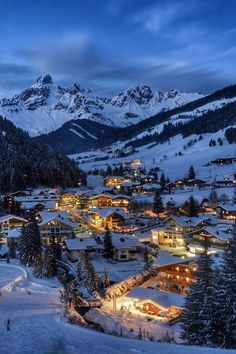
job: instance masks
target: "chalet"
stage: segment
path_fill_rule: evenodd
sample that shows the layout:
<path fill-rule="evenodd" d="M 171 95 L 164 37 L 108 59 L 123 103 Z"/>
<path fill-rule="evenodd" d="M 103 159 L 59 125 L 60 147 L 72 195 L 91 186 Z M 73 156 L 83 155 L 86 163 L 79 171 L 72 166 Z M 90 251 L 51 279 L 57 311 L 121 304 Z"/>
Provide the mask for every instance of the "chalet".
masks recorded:
<path fill-rule="evenodd" d="M 121 193 L 128 194 L 126 195 L 131 195 L 137 193 L 141 190 L 142 190 L 142 187 L 139 182 L 123 182 L 122 184 L 121 182 L 120 189 Z"/>
<path fill-rule="evenodd" d="M 21 228 L 26 222 L 27 224 L 27 219 L 25 219 L 21 217 L 9 214 L 5 215 L 0 217 L 0 227 L 2 232 L 4 232 L 13 229 L 17 228 Z"/>
<path fill-rule="evenodd" d="M 229 177 L 219 178 L 220 177 L 216 178 L 215 177 L 214 183 L 215 187 L 225 187 L 230 186 L 228 187 L 234 186 L 235 182 L 234 177 L 232 176 Z"/>
<path fill-rule="evenodd" d="M 188 287 L 194 280 L 193 276 L 197 269 L 197 264 L 195 258 L 183 258 L 172 256 L 166 251 L 159 251 L 158 257 L 154 266 L 158 272 L 157 278 L 160 285 L 160 289 L 169 291 L 180 292 L 186 293 Z"/>
<path fill-rule="evenodd" d="M 122 195 L 118 195 L 113 197 L 112 198 L 112 207 L 118 207 L 122 208 L 126 211 L 129 211 L 130 201 L 130 197 L 128 196 Z"/>
<path fill-rule="evenodd" d="M 188 239 L 188 248 L 191 253 L 200 254 L 204 252 L 204 244 L 207 238 L 208 242 L 208 245 L 210 249 L 217 250 L 225 249 L 227 246 L 229 241 L 232 237 L 232 233 L 230 232 L 226 232 L 222 230 L 218 227 L 212 227 L 208 226 L 194 231 L 189 233 L 187 237 Z"/>
<path fill-rule="evenodd" d="M 181 178 L 177 179 L 176 178 L 175 182 L 174 182 L 176 187 L 186 187 L 187 185 L 187 180 L 183 179 L 179 179 Z"/>
<path fill-rule="evenodd" d="M 210 217 L 208 216 L 197 217 L 177 216 L 171 216 L 165 220 L 164 223 L 166 227 L 168 230 L 172 230 L 180 232 L 184 235 L 189 232 L 196 230 L 194 229 L 199 229 L 201 226 L 206 225 L 210 223 Z"/>
<path fill-rule="evenodd" d="M 95 252 L 98 248 L 101 245 L 98 245 L 94 238 L 89 237 L 91 238 L 83 238 L 77 239 L 79 238 L 73 239 L 68 239 L 64 241 L 65 249 L 69 259 L 73 260 L 74 261 L 78 260 L 78 257 L 81 252 L 85 253 L 86 252 L 90 253 L 90 254 Z"/>
<path fill-rule="evenodd" d="M 104 185 L 110 187 L 115 187 L 120 186 L 123 181 L 123 178 L 120 176 L 108 176 L 104 178 Z"/>
<path fill-rule="evenodd" d="M 141 244 L 138 238 L 125 236 L 123 235 L 113 234 L 112 237 L 112 242 L 114 249 L 114 256 L 113 258 L 118 261 L 126 261 L 137 260 L 140 253 L 140 250 Z"/>
<path fill-rule="evenodd" d="M 15 201 L 19 202 L 21 206 L 21 208 L 25 210 L 29 210 L 35 208 L 35 206 L 39 204 L 43 205 L 46 210 L 55 210 L 58 208 L 60 197 L 59 195 L 43 195 L 45 194 L 41 195 L 31 196 L 15 197 Z"/>
<path fill-rule="evenodd" d="M 155 319 L 155 316 L 161 317 L 165 321 L 169 321 L 179 317 L 182 312 L 185 297 L 182 295 L 174 293 L 164 292 L 159 290 L 146 288 L 142 287 L 134 287 L 126 296 L 127 301 L 129 304 L 129 306 L 142 313 L 148 316 L 153 316 Z"/>
<path fill-rule="evenodd" d="M 88 193 L 84 192 L 81 192 L 77 194 L 77 198 L 76 207 L 79 209 L 88 209 L 90 204 L 90 197 Z"/>
<path fill-rule="evenodd" d="M 216 213 L 219 218 L 229 220 L 236 220 L 236 205 L 234 204 L 219 204 L 214 208 Z"/>
<path fill-rule="evenodd" d="M 137 159 L 136 159 L 132 161 L 131 161 L 130 165 L 133 167 L 141 166 L 143 163 L 141 160 Z"/>
<path fill-rule="evenodd" d="M 161 188 L 162 187 L 158 184 L 154 183 L 150 184 L 143 184 L 142 187 L 142 193 L 150 195 L 154 195 L 156 191 L 160 190 Z"/>
<path fill-rule="evenodd" d="M 142 185 L 143 184 L 151 184 L 155 182 L 155 177 L 152 175 L 145 175 L 141 174 L 139 177 L 139 179 Z"/>
<path fill-rule="evenodd" d="M 203 180 L 199 179 L 192 179 L 187 181 L 187 185 L 193 187 L 197 187 L 202 188 L 206 186 L 207 184 L 207 182 Z"/>
<path fill-rule="evenodd" d="M 119 208 L 110 207 L 112 208 L 99 208 L 91 209 L 91 224 L 100 229 L 100 228 L 103 229 L 107 226 L 112 229 L 117 228 L 124 226 L 127 216 L 127 215 L 123 209 L 118 207 Z"/>
<path fill-rule="evenodd" d="M 61 196 L 59 202 L 59 207 L 63 209 L 73 208 L 75 207 L 77 202 L 77 198 L 76 194 L 70 193 L 66 193 L 62 195 Z"/>
<path fill-rule="evenodd" d="M 184 247 L 185 245 L 185 238 L 183 232 L 178 230 L 170 229 L 163 227 L 160 226 L 155 228 L 151 230 L 152 234 L 152 242 L 160 246 L 160 247 L 164 246 L 171 247 Z"/>
<path fill-rule="evenodd" d="M 112 206 L 112 196 L 107 194 L 100 194 L 98 195 L 97 195 L 90 197 L 90 204 L 92 208 L 107 208 Z"/>
<path fill-rule="evenodd" d="M 77 226 L 71 219 L 71 218 L 67 216 L 66 212 L 43 212 L 39 214 L 40 220 L 38 224 L 40 232 L 41 237 L 43 241 L 46 245 L 50 243 L 52 239 L 59 243 L 61 243 L 68 238 L 71 238 Z"/>
<path fill-rule="evenodd" d="M 231 164 L 236 162 L 236 158 L 234 155 L 233 157 L 221 158 L 220 158 L 210 161 L 212 165 L 213 164 L 222 165 L 226 165 Z"/>

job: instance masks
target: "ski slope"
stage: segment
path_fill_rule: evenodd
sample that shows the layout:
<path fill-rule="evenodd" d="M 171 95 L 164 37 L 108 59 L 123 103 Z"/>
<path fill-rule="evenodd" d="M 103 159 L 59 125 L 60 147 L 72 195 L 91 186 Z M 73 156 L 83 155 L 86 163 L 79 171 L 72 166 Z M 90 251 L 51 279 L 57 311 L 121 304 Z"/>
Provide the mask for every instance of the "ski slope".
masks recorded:
<path fill-rule="evenodd" d="M 221 166 L 215 165 L 206 166 L 210 161 L 220 157 L 236 156 L 236 145 L 228 143 L 224 136 L 225 131 L 223 130 L 216 133 L 203 134 L 203 139 L 199 141 L 199 136 L 194 135 L 184 138 L 180 135 L 171 138 L 170 141 L 162 144 L 150 144 L 137 148 L 135 154 L 120 158 L 113 158 L 116 149 L 122 149 L 125 143 L 117 143 L 110 147 L 111 153 L 101 150 L 94 151 L 71 155 L 70 157 L 78 161 L 80 168 L 86 171 L 96 169 L 107 168 L 108 165 L 113 165 L 122 162 L 129 162 L 136 159 L 140 159 L 147 171 L 155 167 L 159 167 L 170 179 L 181 178 L 185 177 L 190 166 L 193 165 L 196 172 L 197 178 L 207 178 L 211 179 L 215 177 L 221 177 L 227 174 L 231 174 L 236 172 L 236 167 L 234 164 Z M 209 141 L 212 139 L 216 140 L 221 137 L 223 144 L 222 146 L 218 145 L 209 147 Z M 198 140 L 191 147 L 184 149 L 188 142 L 195 139 Z M 92 162 L 94 158 L 103 158 L 106 156 L 110 159 Z M 178 155 L 181 151 L 182 156 Z"/>

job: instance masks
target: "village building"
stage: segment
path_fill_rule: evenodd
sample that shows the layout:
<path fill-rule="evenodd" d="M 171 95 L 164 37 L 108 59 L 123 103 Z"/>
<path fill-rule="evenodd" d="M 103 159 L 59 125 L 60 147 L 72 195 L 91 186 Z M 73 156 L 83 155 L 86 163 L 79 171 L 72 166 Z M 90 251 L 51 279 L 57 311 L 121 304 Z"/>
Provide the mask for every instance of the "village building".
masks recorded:
<path fill-rule="evenodd" d="M 82 238 L 68 239 L 64 241 L 65 249 L 66 252 L 69 259 L 73 261 L 77 261 L 80 253 L 82 252 L 83 253 L 87 252 L 90 254 L 92 254 L 98 250 L 101 246 L 97 244 L 97 243 L 94 238 L 89 237 L 91 238 Z"/>
<path fill-rule="evenodd" d="M 125 236 L 121 234 L 113 234 L 112 237 L 112 242 L 114 249 L 114 260 L 121 261 L 125 261 L 138 260 L 140 253 L 141 244 L 138 238 L 133 237 Z"/>
<path fill-rule="evenodd" d="M 75 230 L 77 226 L 75 222 L 73 222 L 70 216 L 67 216 L 66 212 L 43 212 L 39 214 L 39 223 L 38 223 L 40 234 L 42 239 L 45 244 L 49 244 L 53 240 L 58 243 L 62 243 L 65 240 L 72 237 Z"/>
<path fill-rule="evenodd" d="M 234 204 L 221 204 L 219 205 L 218 205 L 214 208 L 217 216 L 221 219 L 232 220 L 236 220 L 236 205 Z"/>
<path fill-rule="evenodd" d="M 159 283 L 160 289 L 163 290 L 175 292 L 186 293 L 189 286 L 194 280 L 194 274 L 197 270 L 197 264 L 195 258 L 182 258 L 175 256 L 171 256 L 169 252 L 161 250 L 158 255 L 157 259 L 154 266 L 158 272 L 157 279 Z"/>
<path fill-rule="evenodd" d="M 163 226 L 159 226 L 153 229 L 152 230 L 152 241 L 157 244 L 161 247 L 171 247 L 175 248 L 186 247 L 187 241 L 188 240 L 187 235 L 191 232 L 201 229 L 204 226 L 213 226 L 217 225 L 219 221 L 214 216 L 210 215 L 201 215 L 203 216 L 195 217 L 175 216 L 171 216 L 165 220 Z"/>
<path fill-rule="evenodd" d="M 124 194 L 131 195 L 139 193 L 142 189 L 142 187 L 139 182 L 122 182 L 120 186 L 120 192 Z"/>
<path fill-rule="evenodd" d="M 185 247 L 185 239 L 184 235 L 182 231 L 177 231 L 173 229 L 167 229 L 169 228 L 159 226 L 151 230 L 152 236 L 152 242 L 156 244 L 161 247 L 163 246 L 168 247 Z"/>
<path fill-rule="evenodd" d="M 60 197 L 60 195 L 49 195 L 39 194 L 41 195 L 29 196 L 25 196 L 15 197 L 15 201 L 20 203 L 21 208 L 26 211 L 34 208 L 38 206 L 39 205 L 43 206 L 45 210 L 54 210 L 58 209 Z"/>
<path fill-rule="evenodd" d="M 115 187 L 120 186 L 123 181 L 123 178 L 120 176 L 108 176 L 104 178 L 104 185 L 108 187 Z"/>
<path fill-rule="evenodd" d="M 27 219 L 25 219 L 21 217 L 9 214 L 5 215 L 0 217 L 0 228 L 3 233 L 9 230 L 17 228 L 21 228 L 26 222 L 27 224 Z"/>
<path fill-rule="evenodd" d="M 155 183 L 151 183 L 149 184 L 147 183 L 142 185 L 142 192 L 143 194 L 154 195 L 156 191 L 160 191 L 161 190 L 161 186 L 159 184 Z"/>
<path fill-rule="evenodd" d="M 189 233 L 187 237 L 188 239 L 188 248 L 191 253 L 200 254 L 204 252 L 204 250 L 206 239 L 208 240 L 208 244 L 209 250 L 215 251 L 224 249 L 228 246 L 229 241 L 232 237 L 232 232 L 226 232 L 222 230 L 218 227 L 212 227 L 208 226 L 194 231 Z"/>
<path fill-rule="evenodd" d="M 61 209 L 66 209 L 75 208 L 75 207 L 77 203 L 77 195 L 72 193 L 66 193 L 62 195 L 61 196 L 58 204 Z"/>
<path fill-rule="evenodd" d="M 130 197 L 128 196 L 122 195 L 118 195 L 113 197 L 112 198 L 112 207 L 118 207 L 122 208 L 126 211 L 129 211 L 130 201 Z"/>
<path fill-rule="evenodd" d="M 190 178 L 187 182 L 187 185 L 191 187 L 196 187 L 201 188 L 206 187 L 207 183 L 207 182 L 201 179 L 191 179 L 190 181 Z"/>
<path fill-rule="evenodd" d="M 126 296 L 126 300 L 132 313 L 132 309 L 148 316 L 155 318 L 161 319 L 165 321 L 172 321 L 175 319 L 177 320 L 181 314 L 184 306 L 184 301 L 185 297 L 179 294 L 166 292 L 158 290 L 141 287 L 134 287 Z"/>
<path fill-rule="evenodd" d="M 97 195 L 90 197 L 90 204 L 92 208 L 107 208 L 112 206 L 112 195 L 104 194 L 100 194 L 98 195 Z"/>
<path fill-rule="evenodd" d="M 90 218 L 91 224 L 100 229 L 105 229 L 105 227 L 110 227 L 108 228 L 114 229 L 119 228 L 125 225 L 125 222 L 127 218 L 127 215 L 123 209 L 118 207 L 116 208 L 113 207 L 109 208 L 99 208 L 91 209 L 91 220 Z"/>
<path fill-rule="evenodd" d="M 222 165 L 226 165 L 231 164 L 235 162 L 236 162 L 236 157 L 234 156 L 230 157 L 226 157 L 228 158 L 221 157 L 223 158 L 218 158 L 214 160 L 211 161 L 211 164 Z"/>

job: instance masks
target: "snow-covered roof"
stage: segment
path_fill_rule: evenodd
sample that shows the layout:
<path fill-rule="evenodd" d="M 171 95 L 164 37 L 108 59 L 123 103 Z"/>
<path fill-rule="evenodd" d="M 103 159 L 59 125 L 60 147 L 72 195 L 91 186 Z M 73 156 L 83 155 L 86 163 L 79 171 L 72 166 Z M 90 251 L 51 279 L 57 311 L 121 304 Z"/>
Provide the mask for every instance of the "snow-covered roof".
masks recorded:
<path fill-rule="evenodd" d="M 21 228 L 16 228 L 9 230 L 7 234 L 7 238 L 16 238 L 20 237 L 21 233 Z"/>
<path fill-rule="evenodd" d="M 68 216 L 66 217 L 62 215 L 66 212 L 44 212 L 40 213 L 42 220 L 42 221 L 38 223 L 39 227 L 43 226 L 52 221 L 58 221 L 58 222 L 66 225 L 71 228 L 76 228 L 76 223 L 75 223 L 70 220 L 69 220 Z M 68 214 L 67 211 L 66 213 Z"/>
<path fill-rule="evenodd" d="M 221 228 L 215 227 L 204 227 L 203 230 L 206 230 L 204 231 L 208 232 L 217 238 L 221 240 L 230 240 L 232 237 L 232 233 L 227 233 L 220 229 Z"/>
<path fill-rule="evenodd" d="M 56 201 L 60 199 L 60 195 L 56 195 L 49 194 L 47 195 L 26 196 L 23 196 L 15 197 L 15 200 L 19 202 L 37 202 L 50 201 L 54 200 Z"/>
<path fill-rule="evenodd" d="M 215 209 L 220 207 L 221 208 L 227 211 L 234 212 L 236 212 L 236 205 L 234 204 L 220 204 L 216 206 Z"/>
<path fill-rule="evenodd" d="M 165 292 L 153 289 L 138 287 L 134 287 L 127 295 L 127 297 L 135 298 L 141 300 L 150 300 L 160 305 L 165 308 L 168 308 L 172 306 L 175 307 L 183 307 L 185 298 L 185 296 L 178 294 Z"/>
<path fill-rule="evenodd" d="M 120 184 L 122 185 L 120 186 L 125 187 L 140 186 L 140 183 L 138 182 L 124 182 Z"/>
<path fill-rule="evenodd" d="M 22 202 L 21 204 L 21 208 L 27 210 L 27 209 L 31 209 L 37 206 L 37 205 L 41 205 L 44 206 L 45 209 L 54 209 L 55 207 L 56 200 L 54 201 L 44 201 L 28 202 Z"/>
<path fill-rule="evenodd" d="M 90 197 L 90 199 L 94 199 L 102 197 L 104 197 L 112 199 L 112 195 L 103 193 L 95 195 L 94 195 Z"/>
<path fill-rule="evenodd" d="M 123 209 L 119 207 L 112 207 L 108 208 L 95 208 L 91 210 L 93 213 L 97 213 L 104 218 L 109 216 L 115 213 L 118 214 L 124 218 L 127 218 L 127 215 Z"/>
<path fill-rule="evenodd" d="M 51 220 L 52 217 L 59 216 L 59 214 L 62 218 L 66 219 L 70 219 L 72 218 L 70 214 L 69 213 L 69 212 L 63 210 L 61 211 L 45 211 L 39 212 L 39 216 L 40 216 L 42 220 L 46 221 L 47 220 Z"/>
<path fill-rule="evenodd" d="M 112 234 L 112 243 L 115 249 L 127 249 L 131 247 L 140 247 L 141 245 L 141 244 L 138 238 L 134 237 L 125 236 L 121 234 Z"/>
<path fill-rule="evenodd" d="M 205 216 L 194 217 L 180 216 L 171 216 L 165 220 L 167 221 L 173 219 L 178 225 L 183 226 L 196 226 L 198 225 L 207 219 Z"/>
<path fill-rule="evenodd" d="M 170 264 L 181 263 L 185 263 L 183 262 L 195 260 L 194 258 L 183 258 L 175 256 L 172 256 L 168 251 L 160 250 L 158 254 L 157 258 L 155 262 L 155 265 L 159 266 L 172 265 Z"/>
<path fill-rule="evenodd" d="M 88 248 L 94 247 L 98 246 L 97 243 L 94 238 L 83 238 L 77 239 L 71 239 L 65 240 L 65 243 L 69 251 L 76 250 L 85 250 Z"/>
<path fill-rule="evenodd" d="M 9 214 L 7 214 L 0 217 L 0 223 L 13 218 L 23 222 L 27 222 L 27 220 L 21 217 L 15 215 Z"/>

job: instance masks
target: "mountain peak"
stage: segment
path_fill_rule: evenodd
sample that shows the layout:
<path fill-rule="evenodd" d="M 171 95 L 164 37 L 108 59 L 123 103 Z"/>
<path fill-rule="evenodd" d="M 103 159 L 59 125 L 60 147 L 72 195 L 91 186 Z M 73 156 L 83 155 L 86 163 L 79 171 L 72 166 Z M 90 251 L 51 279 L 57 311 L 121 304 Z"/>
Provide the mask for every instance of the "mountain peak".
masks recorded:
<path fill-rule="evenodd" d="M 70 92 L 73 93 L 91 94 L 92 91 L 89 89 L 85 88 L 79 84 L 75 83 L 74 82 L 70 89 Z"/>
<path fill-rule="evenodd" d="M 52 78 L 51 75 L 47 74 L 45 75 L 43 75 L 38 78 L 36 82 L 37 84 L 44 85 L 49 84 L 53 84 Z"/>

